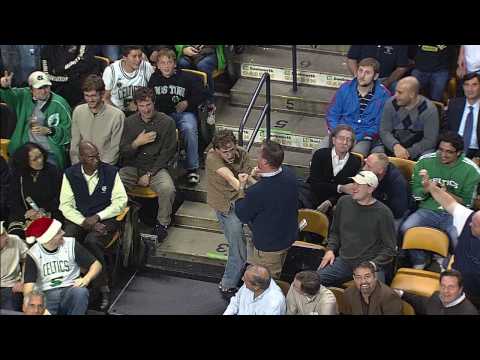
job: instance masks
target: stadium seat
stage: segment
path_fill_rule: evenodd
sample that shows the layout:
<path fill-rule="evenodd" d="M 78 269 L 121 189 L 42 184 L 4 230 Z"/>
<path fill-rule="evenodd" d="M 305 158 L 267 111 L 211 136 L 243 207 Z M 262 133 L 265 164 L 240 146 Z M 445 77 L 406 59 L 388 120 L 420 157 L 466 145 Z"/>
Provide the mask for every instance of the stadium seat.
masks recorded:
<path fill-rule="evenodd" d="M 325 214 L 315 210 L 309 209 L 298 209 L 298 220 L 299 224 L 304 220 L 306 220 L 307 224 L 302 230 L 302 231 L 314 233 L 319 235 L 326 239 L 328 234 L 329 226 L 329 222 L 328 218 Z"/>
<path fill-rule="evenodd" d="M 110 273 L 111 283 L 112 287 L 115 284 L 116 276 L 115 276 L 120 262 L 121 238 L 123 231 L 125 222 L 125 218 L 128 213 L 130 208 L 126 207 L 116 218 L 117 221 L 121 223 L 119 228 L 114 234 L 111 241 L 106 245 L 104 252 L 106 258 L 110 265 Z"/>
<path fill-rule="evenodd" d="M 339 314 L 346 314 L 346 309 L 344 299 L 344 291 L 346 290 L 336 287 L 328 287 L 328 288 L 335 296 L 337 304 L 337 309 Z"/>
<path fill-rule="evenodd" d="M 363 166 L 364 162 L 364 158 L 363 154 L 355 152 L 352 152 L 350 153 L 360 158 L 362 166 Z"/>
<path fill-rule="evenodd" d="M 399 268 L 396 272 L 391 284 L 391 288 L 397 288 L 424 296 L 431 296 L 431 294 L 439 289 L 439 280 L 440 274 L 431 271 L 408 268 Z M 407 230 L 403 238 L 402 249 L 407 250 L 418 249 L 433 252 L 443 257 L 448 256 L 449 240 L 447 235 L 443 232 L 437 229 L 426 227 L 415 227 Z"/>
<path fill-rule="evenodd" d="M 287 296 L 288 290 L 289 292 L 290 284 L 288 282 L 280 280 L 275 280 L 277 284 L 281 289 L 284 296 Z"/>
<path fill-rule="evenodd" d="M 415 312 L 414 308 L 408 303 L 406 301 L 402 300 L 402 315 L 410 316 L 412 315 L 416 315 Z"/>
<path fill-rule="evenodd" d="M 8 145 L 10 141 L 9 139 L 0 139 L 0 155 L 6 160 L 8 160 Z"/>
<path fill-rule="evenodd" d="M 410 182 L 416 162 L 411 160 L 398 158 L 396 157 L 389 157 L 389 161 L 397 167 L 402 173 L 407 180 L 409 182 Z"/>
<path fill-rule="evenodd" d="M 195 75 L 201 78 L 203 83 L 206 88 L 207 84 L 207 74 L 204 72 L 198 70 L 188 69 L 185 68 L 181 70 L 184 72 L 187 72 Z"/>
<path fill-rule="evenodd" d="M 127 190 L 127 194 L 130 196 L 135 197 L 152 199 L 157 197 L 158 196 L 156 192 L 151 189 L 150 187 L 145 187 L 136 185 Z"/>

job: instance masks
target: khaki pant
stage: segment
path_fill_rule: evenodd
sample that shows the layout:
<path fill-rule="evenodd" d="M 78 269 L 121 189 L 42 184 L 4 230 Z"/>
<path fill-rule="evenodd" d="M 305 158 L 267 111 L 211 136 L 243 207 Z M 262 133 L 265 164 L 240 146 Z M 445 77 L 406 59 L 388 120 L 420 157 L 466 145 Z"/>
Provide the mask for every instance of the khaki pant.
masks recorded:
<path fill-rule="evenodd" d="M 172 208 L 175 198 L 175 187 L 171 177 L 166 169 L 160 169 L 150 180 L 150 188 L 158 194 L 158 207 L 157 220 L 161 225 L 167 226 L 170 224 Z M 119 172 L 120 177 L 124 185 L 128 189 L 133 185 L 137 184 L 139 178 L 137 168 L 133 167 L 122 167 Z"/>
<path fill-rule="evenodd" d="M 253 242 L 249 239 L 247 243 L 247 263 L 255 265 L 259 265 L 263 266 L 269 270 L 273 279 L 280 279 L 281 272 L 289 249 L 288 248 L 283 250 L 271 252 L 266 252 L 259 250 L 254 247 Z"/>

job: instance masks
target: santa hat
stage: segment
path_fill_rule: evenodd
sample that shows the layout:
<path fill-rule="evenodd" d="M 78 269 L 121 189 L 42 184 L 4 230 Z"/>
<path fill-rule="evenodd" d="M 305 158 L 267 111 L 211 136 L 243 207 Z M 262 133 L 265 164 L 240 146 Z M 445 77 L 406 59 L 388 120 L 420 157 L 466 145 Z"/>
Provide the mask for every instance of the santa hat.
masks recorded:
<path fill-rule="evenodd" d="M 41 244 L 44 244 L 50 241 L 58 232 L 61 228 L 62 224 L 57 220 L 45 217 L 42 217 L 32 222 L 28 227 L 25 232 L 26 237 L 26 241 L 28 244 L 32 244 L 36 241 Z"/>

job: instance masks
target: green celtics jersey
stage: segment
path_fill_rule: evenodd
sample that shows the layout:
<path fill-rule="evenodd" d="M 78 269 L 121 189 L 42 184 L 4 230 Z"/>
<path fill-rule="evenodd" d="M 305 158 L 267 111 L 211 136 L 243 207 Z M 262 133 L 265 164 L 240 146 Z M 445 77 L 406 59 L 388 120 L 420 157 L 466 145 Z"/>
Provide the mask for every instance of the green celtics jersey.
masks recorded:
<path fill-rule="evenodd" d="M 420 202 L 418 207 L 438 211 L 444 211 L 442 207 L 432 198 L 430 194 L 425 193 L 421 182 L 422 178 L 419 174 L 420 170 L 424 169 L 428 171 L 429 178 L 437 183 L 444 184 L 448 192 L 463 199 L 464 206 L 471 207 L 476 196 L 478 183 L 480 182 L 480 169 L 474 162 L 467 158 L 462 154 L 454 164 L 448 165 L 442 164 L 437 153 L 432 153 L 421 156 L 415 166 L 412 178 L 412 193 L 416 200 Z"/>

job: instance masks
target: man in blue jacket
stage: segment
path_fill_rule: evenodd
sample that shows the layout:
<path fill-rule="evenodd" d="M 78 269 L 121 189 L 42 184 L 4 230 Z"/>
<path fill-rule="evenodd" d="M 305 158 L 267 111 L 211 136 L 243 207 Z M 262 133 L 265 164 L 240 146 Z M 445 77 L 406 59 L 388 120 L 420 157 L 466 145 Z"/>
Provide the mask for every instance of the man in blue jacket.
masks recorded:
<path fill-rule="evenodd" d="M 371 152 L 384 152 L 379 136 L 379 132 L 380 122 L 385 102 L 391 95 L 388 89 L 377 80 L 379 75 L 380 65 L 376 59 L 372 58 L 366 58 L 360 61 L 356 75 L 356 78 L 343 84 L 336 93 L 327 111 L 327 121 L 328 131 L 331 132 L 340 124 L 345 124 L 350 126 L 354 129 L 357 143 L 351 151 L 360 153 L 366 157 Z"/>
<path fill-rule="evenodd" d="M 235 212 L 240 221 L 245 224 L 249 224 L 253 234 L 252 238 L 253 246 L 252 252 L 247 251 L 247 263 L 264 266 L 270 271 L 273 278 L 279 279 L 288 250 L 298 236 L 297 204 L 298 200 L 298 191 L 296 179 L 293 173 L 281 166 L 284 158 L 284 153 L 281 145 L 273 141 L 264 141 L 259 151 L 256 168 L 250 174 L 239 174 L 240 187 L 238 200 L 235 205 Z M 250 183 L 255 182 L 251 187 L 244 191 L 247 181 Z M 258 175 L 259 181 L 252 180 L 251 175 Z"/>

